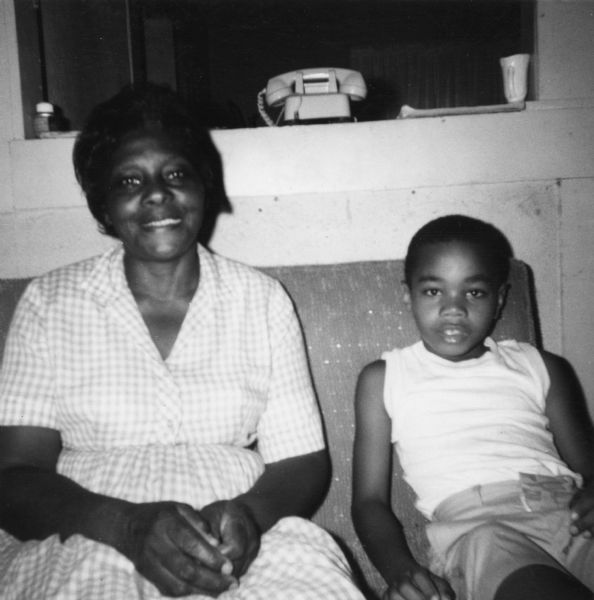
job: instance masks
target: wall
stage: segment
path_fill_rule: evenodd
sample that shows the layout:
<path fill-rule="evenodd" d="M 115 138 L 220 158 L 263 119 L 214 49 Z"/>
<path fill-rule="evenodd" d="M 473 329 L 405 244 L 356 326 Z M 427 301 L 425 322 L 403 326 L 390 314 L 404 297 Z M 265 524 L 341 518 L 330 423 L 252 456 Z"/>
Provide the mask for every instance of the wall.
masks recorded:
<path fill-rule="evenodd" d="M 575 365 L 594 404 L 594 339 L 594 312 L 588 305 L 594 291 L 594 239 L 591 233 L 594 222 L 594 167 L 591 160 L 594 143 L 594 2 L 542 2 L 538 9 L 538 99 L 524 112 L 324 126 L 217 131 L 212 134 L 224 160 L 226 185 L 234 213 L 221 216 L 212 240 L 212 248 L 225 255 L 256 265 L 344 261 L 401 257 L 412 232 L 433 216 L 463 211 L 491 221 L 507 233 L 518 257 L 529 263 L 534 271 L 544 342 L 551 350 L 565 353 Z M 99 251 L 111 242 L 97 233 L 72 176 L 70 161 L 73 139 L 22 140 L 12 5 L 8 0 L 0 0 L 0 79 L 10 84 L 0 87 L 0 273 L 0 277 L 32 275 Z"/>
<path fill-rule="evenodd" d="M 538 3 L 537 15 L 538 47 L 537 97 L 541 100 L 576 98 L 590 98 L 594 95 L 593 72 L 594 26 L 594 3 L 590 0 L 545 0 Z"/>

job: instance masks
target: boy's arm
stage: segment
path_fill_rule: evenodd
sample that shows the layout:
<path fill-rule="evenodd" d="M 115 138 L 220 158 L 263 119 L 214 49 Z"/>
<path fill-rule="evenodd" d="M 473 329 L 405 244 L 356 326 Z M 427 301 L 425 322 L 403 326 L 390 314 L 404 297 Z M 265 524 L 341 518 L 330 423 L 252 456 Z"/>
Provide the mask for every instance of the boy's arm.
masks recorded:
<path fill-rule="evenodd" d="M 392 463 L 391 424 L 383 403 L 383 391 L 385 375 L 385 361 L 375 361 L 363 370 L 358 380 L 355 403 L 356 426 L 353 467 L 353 492 L 352 515 L 356 531 L 369 557 L 386 581 L 389 587 L 384 598 L 411 600 L 447 599 L 455 597 L 447 582 L 434 575 L 416 562 L 408 546 L 402 526 L 391 509 L 390 490 Z"/>
<path fill-rule="evenodd" d="M 546 412 L 555 443 L 561 456 L 571 469 L 581 474 L 587 483 L 592 480 L 594 473 L 594 431 L 581 386 L 573 369 L 566 359 L 545 351 L 540 351 L 548 371 L 550 379 L 550 387 L 546 400 Z"/>
<path fill-rule="evenodd" d="M 550 387 L 546 400 L 546 413 L 556 446 L 561 456 L 571 469 L 583 476 L 585 484 L 570 503 L 574 513 L 571 531 L 575 534 L 584 533 L 590 537 L 594 532 L 594 430 L 580 383 L 572 367 L 565 359 L 543 350 L 541 353 L 550 377 Z"/>

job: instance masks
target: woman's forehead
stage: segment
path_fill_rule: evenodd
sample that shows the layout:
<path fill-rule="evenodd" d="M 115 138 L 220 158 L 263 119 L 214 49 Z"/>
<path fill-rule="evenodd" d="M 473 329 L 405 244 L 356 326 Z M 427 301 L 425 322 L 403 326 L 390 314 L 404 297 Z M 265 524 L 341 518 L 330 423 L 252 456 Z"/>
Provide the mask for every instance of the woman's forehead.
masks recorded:
<path fill-rule="evenodd" d="M 190 160 L 181 143 L 176 137 L 171 135 L 166 132 L 158 132 L 142 130 L 130 133 L 122 139 L 115 149 L 112 155 L 111 165 L 113 166 L 123 162 L 132 161 L 137 157 L 149 154 L 154 154 L 158 153 L 164 155 L 181 157 L 189 161 Z"/>

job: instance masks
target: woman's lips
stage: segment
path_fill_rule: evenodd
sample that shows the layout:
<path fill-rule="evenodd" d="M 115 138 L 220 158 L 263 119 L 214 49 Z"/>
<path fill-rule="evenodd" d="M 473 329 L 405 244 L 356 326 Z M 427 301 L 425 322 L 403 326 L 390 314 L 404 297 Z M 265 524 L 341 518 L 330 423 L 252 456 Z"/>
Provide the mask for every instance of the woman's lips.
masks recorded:
<path fill-rule="evenodd" d="M 152 229 L 156 229 L 158 228 L 175 226 L 181 223 L 181 219 L 177 218 L 165 218 L 157 220 L 151 221 L 144 224 L 143 225 L 144 228 Z"/>

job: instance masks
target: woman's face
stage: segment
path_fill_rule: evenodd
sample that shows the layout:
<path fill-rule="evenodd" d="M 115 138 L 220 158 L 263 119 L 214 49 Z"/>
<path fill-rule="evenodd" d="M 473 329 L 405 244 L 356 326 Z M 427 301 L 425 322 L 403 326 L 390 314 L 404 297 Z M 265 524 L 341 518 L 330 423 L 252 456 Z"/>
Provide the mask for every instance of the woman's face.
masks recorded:
<path fill-rule="evenodd" d="M 123 243 L 128 258 L 156 262 L 174 261 L 190 253 L 195 253 L 195 246 L 204 217 L 205 205 L 205 189 L 199 174 L 172 139 L 165 134 L 142 132 L 126 137 L 115 152 L 107 176 L 106 219 L 113 227 L 118 237 Z"/>

